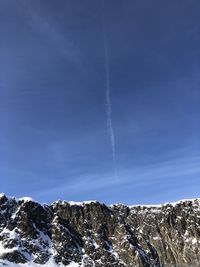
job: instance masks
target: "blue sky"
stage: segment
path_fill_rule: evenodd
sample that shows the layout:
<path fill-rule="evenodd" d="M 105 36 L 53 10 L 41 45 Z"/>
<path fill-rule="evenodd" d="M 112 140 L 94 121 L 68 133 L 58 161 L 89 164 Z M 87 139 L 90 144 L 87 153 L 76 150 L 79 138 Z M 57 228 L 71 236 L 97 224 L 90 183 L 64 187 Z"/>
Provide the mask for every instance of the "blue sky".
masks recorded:
<path fill-rule="evenodd" d="M 105 60 L 102 15 L 102 2 L 95 0 L 62 0 L 58 1 L 48 0 L 0 1 L 0 126 L 0 169 L 1 191 L 13 197 L 30 196 L 42 202 L 51 202 L 58 199 L 73 200 L 77 201 L 95 199 L 109 204 L 119 202 L 127 204 L 150 203 L 157 203 L 187 198 L 199 197 L 200 175 L 200 88 L 200 32 L 199 1 L 138 1 L 109 0 L 105 2 L 103 11 L 106 19 L 106 30 L 109 60 L 110 90 L 112 109 L 112 124 L 115 138 L 116 174 L 112 156 L 112 150 L 107 123 Z"/>

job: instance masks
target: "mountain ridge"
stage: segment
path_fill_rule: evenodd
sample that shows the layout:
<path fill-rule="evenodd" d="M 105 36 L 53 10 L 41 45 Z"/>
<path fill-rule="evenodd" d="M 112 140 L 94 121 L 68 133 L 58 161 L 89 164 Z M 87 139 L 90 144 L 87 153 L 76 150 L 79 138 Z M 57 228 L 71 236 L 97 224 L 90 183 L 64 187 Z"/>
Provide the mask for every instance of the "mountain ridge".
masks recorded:
<path fill-rule="evenodd" d="M 50 203 L 42 202 L 38 201 L 31 197 L 26 196 L 22 197 L 8 196 L 8 195 L 4 193 L 0 193 L 0 198 L 4 197 L 4 196 L 9 199 L 14 199 L 17 201 L 29 201 L 37 203 L 43 206 L 44 205 L 52 205 L 55 203 L 59 202 L 68 203 L 71 205 L 80 205 L 93 203 L 97 203 L 111 207 L 117 205 L 121 205 L 129 207 L 129 208 L 141 206 L 142 207 L 160 207 L 168 205 L 177 205 L 177 204 L 189 201 L 193 202 L 194 201 L 200 201 L 200 198 L 190 198 L 180 199 L 176 201 L 163 202 L 158 204 L 137 204 L 129 205 L 122 202 L 115 203 L 111 204 L 105 204 L 105 203 L 94 199 L 92 200 L 77 201 L 69 200 L 59 199 Z"/>
<path fill-rule="evenodd" d="M 69 265 L 90 267 L 113 266 L 125 267 L 126 266 L 144 267 L 153 266 L 158 267 L 165 266 L 169 267 L 176 266 L 200 266 L 200 199 L 181 200 L 174 203 L 166 203 L 159 205 L 141 205 L 127 206 L 123 204 L 116 204 L 108 206 L 97 201 L 75 202 L 57 201 L 50 204 L 41 204 L 29 198 L 23 198 L 17 199 L 13 197 L 8 197 L 4 194 L 0 194 L 0 263 L 9 266 L 17 264 L 26 267 L 25 265 L 32 266 L 69 266 Z"/>

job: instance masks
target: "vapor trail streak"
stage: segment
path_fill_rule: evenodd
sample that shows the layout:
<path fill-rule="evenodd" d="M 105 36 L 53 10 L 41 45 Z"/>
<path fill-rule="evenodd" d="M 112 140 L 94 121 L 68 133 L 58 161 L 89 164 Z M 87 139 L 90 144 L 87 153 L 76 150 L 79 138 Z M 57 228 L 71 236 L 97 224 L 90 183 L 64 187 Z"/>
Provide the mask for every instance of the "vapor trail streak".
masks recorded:
<path fill-rule="evenodd" d="M 106 25 L 106 21 L 104 7 L 104 0 L 102 0 L 102 12 L 103 32 L 103 40 L 104 48 L 105 68 L 105 82 L 106 80 L 105 87 L 106 105 L 107 125 L 109 135 L 111 144 L 112 152 L 112 156 L 115 172 L 115 177 L 117 177 L 116 160 L 115 138 L 115 135 L 113 127 L 112 116 L 112 111 L 111 94 L 110 77 L 109 58 L 108 47 L 107 38 Z"/>

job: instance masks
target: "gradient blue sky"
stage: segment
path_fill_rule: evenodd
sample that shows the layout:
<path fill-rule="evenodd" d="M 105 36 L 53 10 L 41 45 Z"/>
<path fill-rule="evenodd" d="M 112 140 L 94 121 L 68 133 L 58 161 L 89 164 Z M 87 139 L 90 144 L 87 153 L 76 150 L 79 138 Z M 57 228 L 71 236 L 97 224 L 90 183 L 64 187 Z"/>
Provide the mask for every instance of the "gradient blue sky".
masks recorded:
<path fill-rule="evenodd" d="M 188 1 L 110 0 L 105 2 L 107 40 L 109 51 L 112 116 L 116 145 L 116 155 L 118 178 L 115 178 L 111 146 L 106 121 L 105 81 L 102 14 L 102 4 L 100 0 L 0 0 L 0 170 L 1 192 L 18 197 L 29 196 L 42 202 L 51 202 L 58 199 L 73 200 L 77 201 L 94 199 L 111 204 L 119 201 L 126 204 L 157 203 L 187 198 L 199 197 L 200 179 L 200 17 L 200 4 L 198 0 Z"/>

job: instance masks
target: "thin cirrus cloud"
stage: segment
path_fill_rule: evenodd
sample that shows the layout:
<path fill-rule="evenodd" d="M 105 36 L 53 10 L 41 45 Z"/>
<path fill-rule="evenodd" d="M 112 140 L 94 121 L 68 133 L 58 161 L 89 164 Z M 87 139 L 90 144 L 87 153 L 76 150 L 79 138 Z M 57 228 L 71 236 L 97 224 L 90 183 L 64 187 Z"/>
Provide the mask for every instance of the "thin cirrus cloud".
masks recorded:
<path fill-rule="evenodd" d="M 74 42 L 65 36 L 63 36 L 55 26 L 51 21 L 46 18 L 45 19 L 45 14 L 40 14 L 35 7 L 34 2 L 29 0 L 27 1 L 21 0 L 20 2 L 23 11 L 26 15 L 32 27 L 34 27 L 36 31 L 40 32 L 40 33 L 48 38 L 49 42 L 51 42 L 57 51 L 66 61 L 74 66 L 78 71 L 83 72 L 84 72 L 84 68 L 83 63 L 81 58 L 82 56 L 80 51 L 77 45 L 74 44 Z"/>
<path fill-rule="evenodd" d="M 137 195 L 137 191 L 141 192 L 145 191 L 146 199 L 143 195 L 143 200 L 149 203 L 151 198 L 152 188 L 157 189 L 157 197 L 162 201 L 171 200 L 171 201 L 175 200 L 173 190 L 175 186 L 176 189 L 177 197 L 183 193 L 187 186 L 188 190 L 188 194 L 185 194 L 185 197 L 195 197 L 194 192 L 190 194 L 190 188 L 197 180 L 200 174 L 200 168 L 199 164 L 200 158 L 199 156 L 185 154 L 177 156 L 177 152 L 167 156 L 170 159 L 154 163 L 144 166 L 119 170 L 119 172 L 121 179 L 116 181 L 113 176 L 113 172 L 101 173 L 102 174 L 87 173 L 69 181 L 66 183 L 64 178 L 59 182 L 63 185 L 56 186 L 52 188 L 46 188 L 38 192 L 30 192 L 36 199 L 47 199 L 53 196 L 52 200 L 57 197 L 57 192 L 61 192 L 60 197 L 69 200 L 73 199 L 78 201 L 83 200 L 84 195 L 88 199 L 93 199 L 99 194 L 96 192 L 100 192 L 108 196 L 106 198 L 109 205 L 109 194 L 115 189 L 115 197 L 110 199 L 111 202 L 120 201 L 117 197 L 116 190 L 120 196 L 121 194 L 124 204 L 133 204 L 140 200 Z M 165 191 L 168 192 L 168 200 L 165 196 L 159 197 L 160 193 L 159 188 L 165 188 Z M 132 189 L 132 195 L 128 190 Z M 189 148 L 184 150 L 189 151 Z M 181 153 L 184 151 L 178 151 Z M 149 193 L 147 189 L 147 188 L 149 188 Z"/>

